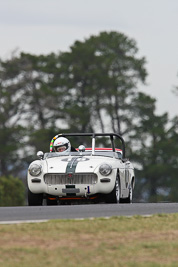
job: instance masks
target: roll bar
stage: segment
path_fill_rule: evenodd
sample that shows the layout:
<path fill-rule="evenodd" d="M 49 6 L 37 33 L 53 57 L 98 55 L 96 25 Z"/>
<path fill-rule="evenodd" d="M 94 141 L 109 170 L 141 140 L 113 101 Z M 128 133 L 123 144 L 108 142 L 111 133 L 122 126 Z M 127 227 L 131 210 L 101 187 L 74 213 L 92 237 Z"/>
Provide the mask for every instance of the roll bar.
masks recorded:
<path fill-rule="evenodd" d="M 121 135 L 114 133 L 61 133 L 56 136 L 57 138 L 60 137 L 77 136 L 91 136 L 92 138 L 92 154 L 94 154 L 95 144 L 95 137 L 100 136 L 109 136 L 110 138 L 113 151 L 114 153 L 115 151 L 115 147 L 113 138 L 114 136 L 120 139 L 122 144 L 122 148 L 123 158 L 125 158 L 125 142 Z"/>

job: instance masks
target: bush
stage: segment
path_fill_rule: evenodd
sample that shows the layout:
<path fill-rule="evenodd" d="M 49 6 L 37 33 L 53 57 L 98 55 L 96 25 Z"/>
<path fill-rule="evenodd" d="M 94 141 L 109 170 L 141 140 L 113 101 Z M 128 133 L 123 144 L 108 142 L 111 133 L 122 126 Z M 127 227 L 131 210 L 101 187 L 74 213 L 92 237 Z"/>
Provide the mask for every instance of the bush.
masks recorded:
<path fill-rule="evenodd" d="M 8 177 L 3 176 L 1 177 L 0 178 L 0 206 L 20 206 L 24 205 L 25 201 L 25 187 L 22 181 L 18 178 L 16 178 L 12 176 L 8 176 Z"/>

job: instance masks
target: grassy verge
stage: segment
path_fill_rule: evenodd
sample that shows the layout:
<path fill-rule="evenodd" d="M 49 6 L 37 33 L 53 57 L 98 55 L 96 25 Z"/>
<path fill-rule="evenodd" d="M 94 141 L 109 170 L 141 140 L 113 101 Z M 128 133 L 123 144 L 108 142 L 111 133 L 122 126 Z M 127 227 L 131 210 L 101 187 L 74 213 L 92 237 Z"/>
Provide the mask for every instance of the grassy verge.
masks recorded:
<path fill-rule="evenodd" d="M 135 216 L 130 218 L 124 217 L 113 217 L 109 219 L 77 220 L 53 220 L 48 222 L 36 224 L 0 225 L 0 266 L 5 267 L 35 267 L 48 266 L 52 267 L 67 266 L 75 266 L 79 267 L 90 266 L 112 266 L 178 266 L 178 213 L 176 214 L 170 214 L 156 215 L 149 217 L 145 217 Z"/>

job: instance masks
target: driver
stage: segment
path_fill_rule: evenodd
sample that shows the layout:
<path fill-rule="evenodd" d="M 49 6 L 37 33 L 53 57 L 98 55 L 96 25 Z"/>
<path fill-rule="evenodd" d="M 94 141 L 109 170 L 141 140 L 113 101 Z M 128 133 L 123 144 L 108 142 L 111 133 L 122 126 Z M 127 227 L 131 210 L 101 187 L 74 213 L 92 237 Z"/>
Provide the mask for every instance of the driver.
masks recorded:
<path fill-rule="evenodd" d="M 70 142 L 67 138 L 63 137 L 61 137 L 57 138 L 54 142 L 54 144 L 53 147 L 55 152 L 65 152 L 63 151 L 67 152 L 71 151 L 71 146 Z"/>

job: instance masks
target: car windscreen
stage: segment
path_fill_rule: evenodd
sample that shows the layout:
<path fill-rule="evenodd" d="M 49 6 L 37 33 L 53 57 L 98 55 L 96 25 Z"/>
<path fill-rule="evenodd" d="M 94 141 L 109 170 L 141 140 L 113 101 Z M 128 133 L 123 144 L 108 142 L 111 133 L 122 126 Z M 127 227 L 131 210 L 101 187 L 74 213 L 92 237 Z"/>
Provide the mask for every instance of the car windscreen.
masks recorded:
<path fill-rule="evenodd" d="M 104 152 L 97 152 L 95 151 L 94 155 L 92 155 L 92 152 L 90 151 L 86 151 L 88 152 L 67 152 L 63 153 L 59 152 L 53 152 L 45 153 L 44 158 L 44 159 L 56 157 L 67 156 L 93 156 L 93 157 L 96 156 L 108 157 L 115 158 L 120 158 L 120 159 L 122 158 L 122 154 L 119 152 L 114 152 L 110 151 Z"/>

